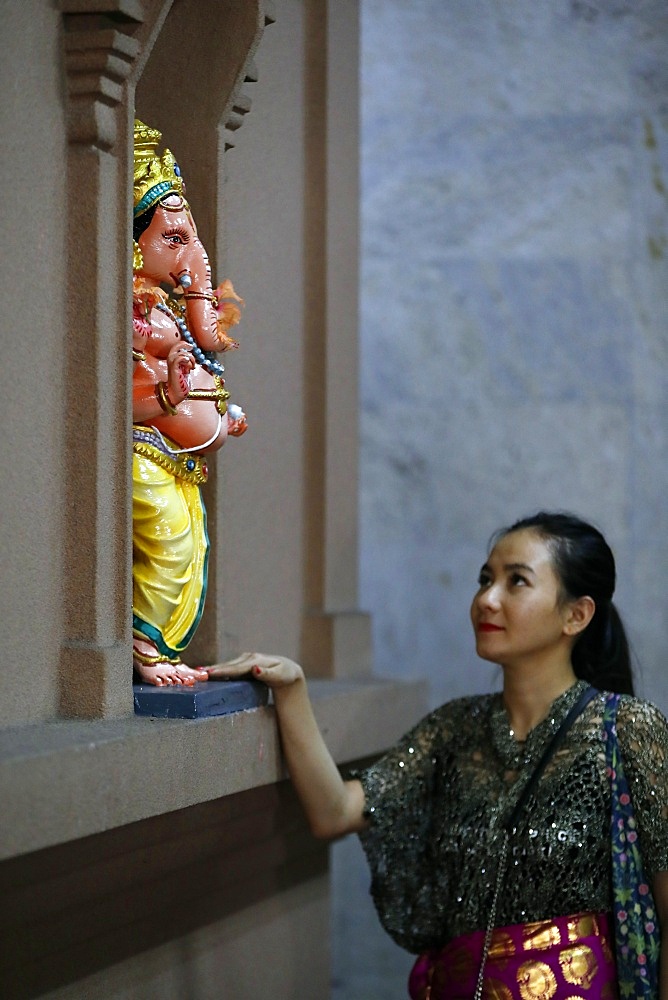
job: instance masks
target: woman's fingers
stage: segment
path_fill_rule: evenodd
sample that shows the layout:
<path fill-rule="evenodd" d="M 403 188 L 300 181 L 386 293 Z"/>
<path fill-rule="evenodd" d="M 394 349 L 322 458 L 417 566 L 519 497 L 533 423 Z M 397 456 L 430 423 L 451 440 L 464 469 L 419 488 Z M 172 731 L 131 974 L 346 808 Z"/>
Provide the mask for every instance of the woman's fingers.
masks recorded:
<path fill-rule="evenodd" d="M 210 679 L 229 679 L 244 676 L 249 674 L 255 678 L 261 680 L 270 686 L 281 686 L 292 683 L 303 676 L 301 669 L 295 662 L 283 657 L 257 653 L 244 653 L 229 661 L 206 668 Z"/>
<path fill-rule="evenodd" d="M 208 674 L 210 679 L 229 679 L 239 677 L 246 675 L 250 672 L 253 662 L 247 659 L 247 653 L 232 660 L 210 666 L 204 667 Z"/>
<path fill-rule="evenodd" d="M 267 667 L 271 663 L 275 663 L 277 659 L 258 654 L 245 652 L 230 660 L 211 666 L 205 667 L 211 679 L 236 677 L 251 673 L 254 666 L 260 666 Z"/>
<path fill-rule="evenodd" d="M 252 674 L 272 687 L 278 687 L 290 685 L 303 678 L 302 668 L 296 662 L 284 657 L 261 654 L 253 657 Z"/>

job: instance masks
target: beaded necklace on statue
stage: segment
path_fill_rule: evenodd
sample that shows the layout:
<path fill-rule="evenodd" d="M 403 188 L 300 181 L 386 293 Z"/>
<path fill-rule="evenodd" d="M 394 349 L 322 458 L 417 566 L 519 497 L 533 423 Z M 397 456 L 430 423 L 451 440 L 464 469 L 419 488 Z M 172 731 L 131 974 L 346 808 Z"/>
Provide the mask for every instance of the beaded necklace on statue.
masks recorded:
<path fill-rule="evenodd" d="M 155 307 L 173 320 L 180 332 L 182 337 L 191 348 L 196 361 L 212 375 L 222 377 L 224 373 L 224 366 L 218 362 L 212 352 L 204 352 L 197 344 L 183 319 L 165 304 L 162 302 L 157 302 Z"/>

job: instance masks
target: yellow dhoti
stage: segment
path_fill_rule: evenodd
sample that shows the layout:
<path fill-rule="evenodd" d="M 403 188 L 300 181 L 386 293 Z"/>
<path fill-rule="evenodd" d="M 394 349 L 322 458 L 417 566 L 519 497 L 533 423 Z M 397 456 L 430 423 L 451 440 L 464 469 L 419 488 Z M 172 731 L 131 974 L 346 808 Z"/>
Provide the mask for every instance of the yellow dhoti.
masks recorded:
<path fill-rule="evenodd" d="M 177 657 L 190 641 L 201 618 L 206 591 L 209 542 L 206 530 L 206 516 L 199 485 L 206 480 L 206 466 L 202 459 L 188 454 L 176 454 L 177 446 L 148 428 L 136 426 L 134 430 L 133 465 L 133 634 L 154 643 L 160 653 L 170 658 Z"/>

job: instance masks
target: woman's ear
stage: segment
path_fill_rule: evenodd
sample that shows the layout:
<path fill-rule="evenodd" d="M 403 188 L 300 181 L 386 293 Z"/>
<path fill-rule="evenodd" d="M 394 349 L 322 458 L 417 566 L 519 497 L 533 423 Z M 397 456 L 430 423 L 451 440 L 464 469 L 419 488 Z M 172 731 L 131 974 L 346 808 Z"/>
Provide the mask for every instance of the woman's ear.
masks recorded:
<path fill-rule="evenodd" d="M 585 630 L 591 621 L 596 610 L 596 605 L 593 599 L 588 596 L 583 596 L 567 604 L 564 626 L 565 635 L 576 636 Z"/>

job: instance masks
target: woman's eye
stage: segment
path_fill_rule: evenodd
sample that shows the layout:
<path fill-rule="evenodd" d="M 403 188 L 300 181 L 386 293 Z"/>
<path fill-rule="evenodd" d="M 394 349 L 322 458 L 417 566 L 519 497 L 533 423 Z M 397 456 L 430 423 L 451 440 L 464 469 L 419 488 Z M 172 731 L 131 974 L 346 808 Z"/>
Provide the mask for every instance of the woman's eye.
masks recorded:
<path fill-rule="evenodd" d="M 478 579 L 478 585 L 480 589 L 484 589 L 491 582 L 489 577 L 485 575 L 480 575 Z"/>
<path fill-rule="evenodd" d="M 512 585 L 517 586 L 521 586 L 526 584 L 527 582 L 526 578 L 519 574 L 513 574 L 511 577 L 511 581 Z"/>

